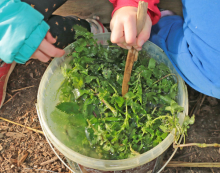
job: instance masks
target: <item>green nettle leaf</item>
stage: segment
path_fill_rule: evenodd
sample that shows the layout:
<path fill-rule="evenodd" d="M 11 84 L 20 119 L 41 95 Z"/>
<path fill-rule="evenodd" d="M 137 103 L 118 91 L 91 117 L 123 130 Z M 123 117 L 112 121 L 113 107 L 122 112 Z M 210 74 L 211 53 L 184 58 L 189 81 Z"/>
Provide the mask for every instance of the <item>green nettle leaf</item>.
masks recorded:
<path fill-rule="evenodd" d="M 83 48 L 81 45 L 80 47 L 78 46 L 76 47 L 75 48 L 76 52 L 80 52 L 84 49 Z"/>
<path fill-rule="evenodd" d="M 88 93 L 89 93 L 88 90 L 83 90 L 79 89 L 75 88 L 77 89 L 73 89 L 73 91 L 72 91 L 74 95 L 75 99 L 77 99 L 83 95 L 83 94 Z"/>
<path fill-rule="evenodd" d="M 83 87 L 84 83 L 82 75 L 78 75 L 80 74 L 72 76 L 71 77 L 74 88 L 78 88 L 79 89 Z"/>
<path fill-rule="evenodd" d="M 91 81 L 98 78 L 95 76 L 86 76 L 85 81 L 85 83 L 90 84 L 88 83 L 93 82 Z"/>
<path fill-rule="evenodd" d="M 162 125 L 159 126 L 160 128 L 163 132 L 167 132 L 169 129 L 166 127 L 168 126 Z"/>
<path fill-rule="evenodd" d="M 186 126 L 194 124 L 195 120 L 195 116 L 194 114 L 191 118 L 188 116 L 185 117 L 184 122 L 184 126 Z"/>
<path fill-rule="evenodd" d="M 175 140 L 177 141 L 181 134 L 187 135 L 187 130 L 190 125 L 194 123 L 195 118 L 186 116 L 182 127 L 179 123 L 178 114 L 184 110 L 176 101 L 178 90 L 178 86 L 174 76 L 166 65 L 162 63 L 158 63 L 145 52 L 140 50 L 138 60 L 134 63 L 129 84 L 129 92 L 122 98 L 122 85 L 127 55 L 128 51 L 121 48 L 114 44 L 107 46 L 103 46 L 94 39 L 93 34 L 78 25 L 74 26 L 75 32 L 75 42 L 71 44 L 73 51 L 72 55 L 73 59 L 61 69 L 64 79 L 58 93 L 60 93 L 60 102 L 51 114 L 51 118 L 55 124 L 61 140 L 66 145 L 75 151 L 87 156 L 99 159 L 108 159 L 112 160 L 121 159 L 125 159 L 139 155 L 149 150 L 160 143 L 175 127 L 176 133 Z"/>
<path fill-rule="evenodd" d="M 156 60 L 152 58 L 149 60 L 148 68 L 150 69 L 154 69 L 156 65 Z"/>
<path fill-rule="evenodd" d="M 156 78 L 160 78 L 161 77 L 161 73 L 159 69 L 155 68 L 153 70 L 153 74 Z"/>
<path fill-rule="evenodd" d="M 127 92 L 124 97 L 129 100 L 130 99 L 132 99 L 136 97 L 134 93 L 132 92 Z"/>
<path fill-rule="evenodd" d="M 104 68 L 102 73 L 105 79 L 109 79 L 111 75 L 112 71 L 110 69 Z"/>
<path fill-rule="evenodd" d="M 171 104 L 172 100 L 173 101 L 168 95 L 164 96 L 163 95 L 159 95 L 160 99 L 169 104 Z"/>
<path fill-rule="evenodd" d="M 143 75 L 143 78 L 147 80 L 151 78 L 152 73 L 153 72 L 147 69 L 144 69 L 141 74 L 142 77 Z"/>
<path fill-rule="evenodd" d="M 172 99 L 176 99 L 175 98 L 177 94 L 177 91 L 178 87 L 177 83 L 173 85 L 170 89 L 170 94 L 169 94 Z"/>
<path fill-rule="evenodd" d="M 77 57 L 78 55 L 78 53 L 77 52 L 73 52 L 72 55 L 73 57 Z"/>
<path fill-rule="evenodd" d="M 123 97 L 119 96 L 115 98 L 115 100 L 119 107 L 123 107 L 121 106 L 123 105 L 125 101 Z"/>
<path fill-rule="evenodd" d="M 74 114 L 79 112 L 79 107 L 77 103 L 73 102 L 64 102 L 59 104 L 55 107 L 57 108 L 63 112 L 67 113 L 68 114 Z"/>

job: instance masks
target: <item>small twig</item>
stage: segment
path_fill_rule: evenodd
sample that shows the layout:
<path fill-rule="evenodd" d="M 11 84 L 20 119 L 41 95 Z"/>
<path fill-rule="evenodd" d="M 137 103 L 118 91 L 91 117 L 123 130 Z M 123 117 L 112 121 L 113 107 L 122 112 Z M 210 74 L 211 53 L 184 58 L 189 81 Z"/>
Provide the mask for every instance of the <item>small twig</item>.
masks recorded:
<path fill-rule="evenodd" d="M 35 85 L 31 86 L 30 86 L 18 89 L 10 91 L 13 92 L 24 90 L 30 88 L 35 87 Z"/>
<path fill-rule="evenodd" d="M 213 173 L 215 173 L 212 168 L 210 168 L 212 172 Z"/>
<path fill-rule="evenodd" d="M 149 89 L 150 87 L 159 82 L 165 78 L 173 75 L 174 76 L 175 76 L 177 80 L 177 85 L 179 81 L 178 82 L 178 78 L 176 74 L 171 73 L 169 74 L 168 74 L 159 79 L 152 84 L 152 85 L 145 89 L 145 91 Z"/>
<path fill-rule="evenodd" d="M 3 106 L 13 99 L 19 92 L 18 92 L 15 94 L 3 104 Z"/>
<path fill-rule="evenodd" d="M 197 98 L 197 102 L 194 106 L 190 113 L 190 118 L 194 113 L 194 116 L 199 109 L 203 103 L 206 97 L 206 95 L 200 94 L 198 100 Z"/>
<path fill-rule="evenodd" d="M 214 168 L 212 167 L 220 168 L 220 162 L 209 162 L 195 163 L 191 162 L 193 163 L 188 162 L 176 161 L 170 161 L 168 165 L 166 166 L 169 167 L 206 167 L 210 168 L 210 167 Z"/>
<path fill-rule="evenodd" d="M 30 127 L 26 127 L 23 125 L 9 120 L 2 117 L 0 117 L 0 119 L 1 119 L 10 123 L 18 125 L 22 127 L 24 127 L 35 132 L 39 133 L 44 134 L 43 131 L 42 131 L 35 129 L 34 129 Z"/>
<path fill-rule="evenodd" d="M 12 95 L 8 93 L 7 93 L 11 98 L 12 96 Z"/>
<path fill-rule="evenodd" d="M 211 144 L 201 143 L 190 143 L 186 144 L 174 144 L 173 147 L 176 148 L 181 147 L 179 148 L 191 146 L 196 146 L 201 148 L 210 147 L 220 147 L 220 144 L 215 143 Z"/>
<path fill-rule="evenodd" d="M 57 160 L 59 158 L 55 156 L 56 157 L 54 157 L 51 159 L 41 163 L 40 165 L 43 166 L 51 163 Z"/>

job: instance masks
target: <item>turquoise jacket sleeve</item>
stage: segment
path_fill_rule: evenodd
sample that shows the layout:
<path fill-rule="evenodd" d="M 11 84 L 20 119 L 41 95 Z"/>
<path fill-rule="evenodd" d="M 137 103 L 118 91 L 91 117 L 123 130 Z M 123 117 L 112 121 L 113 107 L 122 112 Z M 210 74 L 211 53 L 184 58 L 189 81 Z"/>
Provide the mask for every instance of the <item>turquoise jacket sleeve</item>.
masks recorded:
<path fill-rule="evenodd" d="M 0 0 L 0 59 L 7 63 L 11 63 L 14 61 L 18 63 L 24 63 L 29 60 L 32 55 L 38 47 L 44 38 L 46 34 L 49 29 L 49 25 L 43 20 L 44 16 L 36 10 L 26 3 L 22 2 L 19 0 Z"/>

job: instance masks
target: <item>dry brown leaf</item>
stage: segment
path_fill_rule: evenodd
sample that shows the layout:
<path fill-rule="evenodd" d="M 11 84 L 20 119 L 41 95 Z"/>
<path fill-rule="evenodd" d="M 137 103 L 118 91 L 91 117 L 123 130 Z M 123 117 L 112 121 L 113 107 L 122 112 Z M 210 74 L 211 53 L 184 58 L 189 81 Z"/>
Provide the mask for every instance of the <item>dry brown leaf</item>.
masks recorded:
<path fill-rule="evenodd" d="M 21 155 L 18 156 L 17 162 L 17 166 L 20 167 L 21 164 L 25 161 L 28 156 L 29 153 L 25 150 L 26 151 L 23 151 Z"/>
<path fill-rule="evenodd" d="M 17 138 L 26 137 L 26 135 L 21 133 L 13 132 L 8 132 L 5 134 L 8 138 L 9 137 Z"/>
<path fill-rule="evenodd" d="M 4 149 L 3 148 L 1 144 L 0 145 L 0 151 Z"/>

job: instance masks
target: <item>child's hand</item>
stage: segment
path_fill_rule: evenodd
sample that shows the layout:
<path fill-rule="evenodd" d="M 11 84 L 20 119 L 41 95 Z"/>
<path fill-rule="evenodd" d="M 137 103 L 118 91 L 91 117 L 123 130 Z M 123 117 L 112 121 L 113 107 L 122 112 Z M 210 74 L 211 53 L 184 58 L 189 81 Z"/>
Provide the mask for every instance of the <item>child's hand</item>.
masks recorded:
<path fill-rule="evenodd" d="M 127 6 L 119 9 L 115 12 L 110 23 L 110 28 L 112 32 L 111 35 L 111 42 L 116 44 L 121 47 L 126 49 L 130 49 L 133 46 L 135 49 L 140 50 L 142 49 L 142 45 L 149 39 L 152 25 L 152 22 L 148 14 L 145 15 L 147 15 L 145 24 L 143 29 L 140 33 L 138 37 L 139 38 L 136 38 L 137 34 L 136 24 L 137 18 L 137 8 L 135 7 Z"/>
<path fill-rule="evenodd" d="M 39 61 L 45 62 L 49 61 L 51 57 L 62 57 L 65 53 L 65 51 L 61 49 L 55 47 L 55 46 L 52 44 L 56 42 L 56 39 L 52 37 L 51 33 L 49 32 L 47 32 L 46 36 L 41 43 L 38 48 L 34 53 L 31 58 L 41 60 Z"/>

